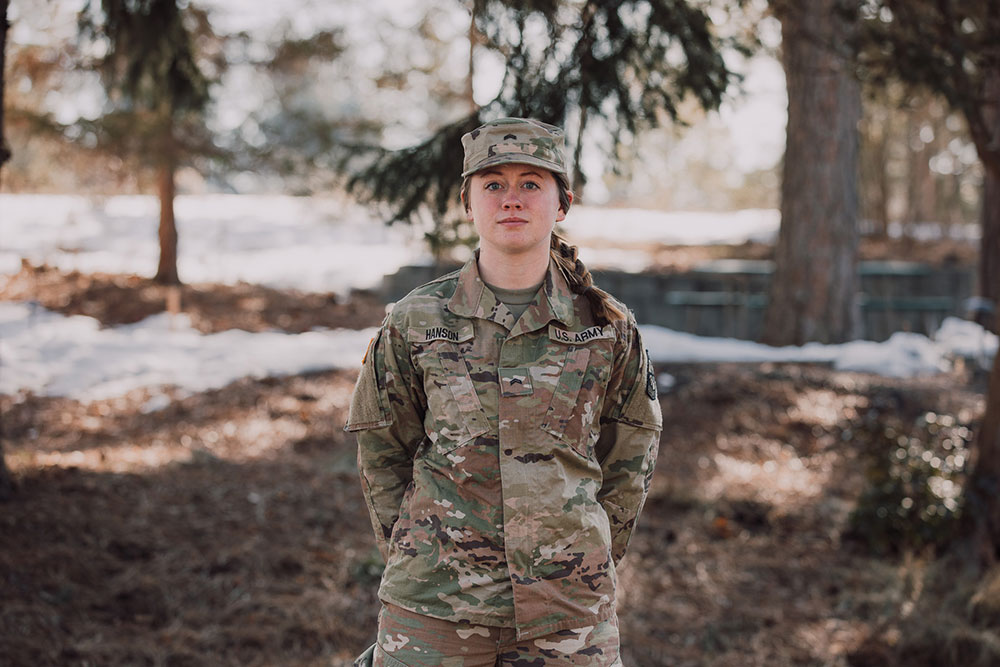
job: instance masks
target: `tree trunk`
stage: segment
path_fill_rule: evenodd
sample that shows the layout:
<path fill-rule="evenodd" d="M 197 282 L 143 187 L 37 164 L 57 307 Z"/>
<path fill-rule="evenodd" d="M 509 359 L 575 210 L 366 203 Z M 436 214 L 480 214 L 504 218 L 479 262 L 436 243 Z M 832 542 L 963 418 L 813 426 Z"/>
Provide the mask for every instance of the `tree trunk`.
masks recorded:
<path fill-rule="evenodd" d="M 158 168 L 158 192 L 160 204 L 159 239 L 160 252 L 158 268 L 154 280 L 160 284 L 173 285 L 180 284 L 177 268 L 177 234 L 173 206 L 175 195 L 174 169 L 169 160 L 165 160 Z"/>
<path fill-rule="evenodd" d="M 923 102 L 918 107 L 907 112 L 907 141 L 910 147 L 908 154 L 907 197 L 907 211 L 904 218 L 907 230 L 912 235 L 917 224 L 935 221 L 937 207 L 937 185 L 929 164 L 930 158 L 938 152 L 940 140 L 936 133 L 928 142 L 922 135 L 924 127 L 934 128 L 929 103 Z M 915 150 L 913 146 L 921 146 Z"/>
<path fill-rule="evenodd" d="M 982 229 L 979 272 L 979 288 L 981 295 L 992 302 L 993 310 L 992 322 L 986 321 L 993 333 L 1000 333 L 1000 172 L 986 168 L 984 172 L 981 220 Z"/>
<path fill-rule="evenodd" d="M 580 123 L 577 135 L 576 145 L 574 150 L 573 165 L 572 186 L 575 196 L 575 200 L 579 203 L 584 202 L 584 191 L 586 184 L 586 177 L 582 169 L 582 153 L 584 136 L 588 120 L 588 113 L 587 108 L 583 107 L 580 111 Z"/>
<path fill-rule="evenodd" d="M 9 26 L 7 19 L 7 11 L 10 0 L 0 0 L 0 171 L 11 156 L 9 149 L 6 142 L 4 128 L 4 99 L 5 84 L 4 75 L 5 69 L 6 39 Z"/>
<path fill-rule="evenodd" d="M 884 134 L 880 139 L 878 159 L 879 163 L 879 169 L 877 177 L 877 184 L 876 229 L 874 235 L 878 238 L 884 240 L 889 238 L 889 204 L 891 196 L 890 178 L 888 171 L 889 154 L 888 149 L 890 140 Z"/>
<path fill-rule="evenodd" d="M 167 107 L 162 112 L 163 125 L 161 157 L 157 170 L 158 192 L 160 204 L 159 239 L 160 252 L 158 268 L 154 280 L 160 284 L 180 285 L 177 267 L 177 246 L 178 240 L 173 207 L 176 191 L 175 181 L 176 161 L 174 156 L 175 144 L 173 137 L 172 111 Z"/>
<path fill-rule="evenodd" d="M 967 111 L 966 116 L 975 142 L 978 155 L 984 167 L 981 221 L 981 236 L 979 282 L 979 293 L 991 302 L 993 307 L 993 316 L 990 328 L 994 332 L 1000 332 L 1000 64 L 994 57 L 991 67 L 984 75 L 981 104 L 977 115 Z M 994 8 L 994 18 L 998 13 Z"/>
<path fill-rule="evenodd" d="M 476 11 L 475 2 L 470 2 L 470 20 L 468 36 L 469 46 L 469 54 L 468 71 L 466 81 L 466 94 L 467 102 L 470 114 L 477 112 L 477 107 L 474 96 L 474 81 L 475 69 L 474 62 L 475 48 L 477 41 L 477 36 L 475 23 L 476 17 Z"/>
<path fill-rule="evenodd" d="M 1000 349 L 994 359 L 988 388 L 984 418 L 973 444 L 972 468 L 964 490 L 964 526 L 979 565 L 989 567 L 1000 561 Z M 994 308 L 993 316 L 982 322 L 996 333 L 1000 328 L 1000 65 L 995 65 L 985 80 L 983 92 L 984 103 L 976 125 L 966 113 L 984 170 L 981 222 L 982 228 L 979 279 L 980 294 L 991 300 Z"/>
<path fill-rule="evenodd" d="M 862 130 L 859 140 L 859 216 L 869 221 L 871 225 L 870 235 L 874 238 L 883 240 L 888 238 L 890 186 L 890 179 L 888 171 L 890 138 L 888 118 L 890 113 L 887 100 L 883 97 L 872 98 L 863 112 Z"/>
<path fill-rule="evenodd" d="M 965 488 L 964 516 L 973 541 L 974 552 L 982 566 L 987 567 L 1000 560 L 1000 350 L 995 357 L 990 378 L 985 415 L 982 424 L 974 442 L 975 455 L 970 476 Z"/>
<path fill-rule="evenodd" d="M 7 11 L 9 0 L 0 0 L 0 173 L 3 166 L 10 156 L 6 143 L 4 129 L 4 116 L 3 111 L 6 38 L 9 25 L 7 21 Z M 13 489 L 13 482 L 5 463 L 3 450 L 2 435 L 0 435 L 0 501 L 8 499 L 12 495 Z"/>
<path fill-rule="evenodd" d="M 786 148 L 781 195 L 781 222 L 775 253 L 776 269 L 771 283 L 762 336 L 763 342 L 773 345 L 799 345 L 809 341 L 828 343 L 842 342 L 857 336 L 859 319 L 857 302 L 858 197 L 857 188 L 858 123 L 860 119 L 860 88 L 838 48 L 848 43 L 853 27 L 834 11 L 835 0 L 817 0 L 809 3 L 787 2 L 776 7 L 783 28 L 783 58 L 789 100 Z"/>

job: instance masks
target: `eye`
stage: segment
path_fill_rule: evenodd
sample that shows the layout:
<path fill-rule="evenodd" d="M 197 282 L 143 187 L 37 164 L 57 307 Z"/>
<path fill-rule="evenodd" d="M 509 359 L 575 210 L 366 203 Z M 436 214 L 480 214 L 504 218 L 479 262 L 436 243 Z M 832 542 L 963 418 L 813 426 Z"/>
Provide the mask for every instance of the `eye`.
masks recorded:
<path fill-rule="evenodd" d="M 496 191 L 501 189 L 501 184 L 495 181 L 491 181 L 484 184 L 484 189 L 488 191 Z"/>
<path fill-rule="evenodd" d="M 534 181 L 528 181 L 523 184 L 524 188 L 531 190 L 536 190 L 540 189 L 540 185 Z"/>

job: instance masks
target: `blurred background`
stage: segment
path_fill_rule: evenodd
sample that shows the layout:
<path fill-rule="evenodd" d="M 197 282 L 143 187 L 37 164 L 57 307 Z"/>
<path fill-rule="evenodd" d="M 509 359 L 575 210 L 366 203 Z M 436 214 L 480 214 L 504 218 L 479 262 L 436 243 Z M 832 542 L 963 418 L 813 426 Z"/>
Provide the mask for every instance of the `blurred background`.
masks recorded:
<path fill-rule="evenodd" d="M 364 347 L 395 300 L 470 258 L 477 240 L 459 205 L 462 134 L 495 117 L 528 115 L 565 127 L 575 202 L 561 229 L 604 287 L 632 307 L 654 362 L 667 423 L 650 501 L 623 571 L 619 605 L 626 665 L 1000 665 L 1000 375 L 996 361 L 1000 275 L 1000 11 L 992 0 L 622 0 L 423 0 L 291 0 L 253 5 L 229 0 L 0 0 L 4 23 L 0 132 L 0 664 L 345 665 L 373 639 L 380 567 L 358 486 L 352 440 L 341 431 Z"/>

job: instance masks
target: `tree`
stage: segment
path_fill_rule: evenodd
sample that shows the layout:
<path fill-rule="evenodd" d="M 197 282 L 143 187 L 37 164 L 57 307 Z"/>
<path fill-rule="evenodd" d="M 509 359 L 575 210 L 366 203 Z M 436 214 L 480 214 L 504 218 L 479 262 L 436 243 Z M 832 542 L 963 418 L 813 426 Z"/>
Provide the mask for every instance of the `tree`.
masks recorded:
<path fill-rule="evenodd" d="M 475 65 L 475 54 L 476 46 L 479 40 L 476 28 L 476 8 L 474 0 L 469 3 L 469 21 L 468 40 L 469 46 L 468 69 L 466 77 L 465 95 L 469 113 L 474 113 L 478 107 L 475 100 L 474 91 Z"/>
<path fill-rule="evenodd" d="M 198 57 L 195 41 L 196 32 L 209 32 L 205 14 L 190 8 L 184 13 L 176 0 L 101 0 L 99 11 L 88 1 L 80 15 L 81 33 L 107 45 L 106 55 L 98 62 L 108 93 L 109 110 L 103 117 L 89 124 L 89 131 L 108 149 L 129 154 L 154 169 L 160 203 L 159 235 L 160 255 L 155 281 L 165 284 L 180 284 L 177 266 L 177 232 L 174 218 L 175 174 L 183 158 L 192 153 L 210 154 L 213 146 L 204 129 L 203 115 L 209 102 L 209 78 L 205 71 L 208 63 Z"/>
<path fill-rule="evenodd" d="M 270 93 L 240 128 L 241 132 L 251 131 L 254 137 L 238 137 L 242 144 L 236 152 L 238 168 L 258 175 L 273 174 L 279 176 L 285 189 L 295 194 L 307 195 L 330 186 L 330 161 L 338 140 L 349 134 L 366 134 L 370 123 L 362 118 L 343 119 L 334 105 L 320 98 L 320 94 L 349 103 L 353 97 L 345 93 L 330 95 L 330 80 L 323 68 L 336 61 L 344 51 L 341 31 L 321 29 L 305 39 L 292 35 L 289 26 L 283 26 L 276 42 L 269 44 L 270 56 L 262 60 L 251 55 L 261 44 L 245 35 L 241 40 L 248 54 L 235 58 L 233 64 L 252 65 L 260 87 Z"/>
<path fill-rule="evenodd" d="M 936 92 L 964 116 L 984 170 L 979 289 L 995 305 L 1000 302 L 1000 4 L 992 0 L 864 0 L 858 7 L 862 27 L 855 44 L 859 76 L 877 83 L 897 79 L 916 87 Z M 965 535 L 982 564 L 991 564 L 1000 559 L 1000 385 L 1000 351 L 992 369 L 985 418 L 975 441 L 972 468 L 964 492 Z M 991 326 L 996 331 L 1000 323 L 995 315 Z"/>
<path fill-rule="evenodd" d="M 996 306 L 1000 301 L 1000 4 L 992 0 L 859 0 L 857 10 L 862 21 L 855 44 L 858 72 L 862 78 L 880 85 L 895 78 L 920 89 L 933 91 L 943 97 L 951 107 L 963 115 L 984 170 L 981 217 L 982 227 L 979 278 L 979 292 Z"/>
<path fill-rule="evenodd" d="M 782 56 L 788 91 L 787 137 L 781 192 L 781 223 L 775 251 L 775 271 L 771 283 L 761 340 L 772 345 L 800 345 L 809 341 L 829 343 L 846 341 L 855 335 L 858 317 L 857 294 L 858 199 L 857 188 L 858 123 L 860 119 L 860 89 L 842 47 L 853 31 L 852 20 L 837 10 L 838 0 L 817 0 L 813 2 L 771 2 L 782 25 Z"/>
<path fill-rule="evenodd" d="M 9 0 L 0 0 L 0 170 L 2 170 L 3 166 L 11 157 L 11 153 L 5 139 L 4 126 L 4 75 L 5 69 L 7 33 L 9 26 L 7 15 Z"/>
<path fill-rule="evenodd" d="M 973 447 L 976 456 L 964 492 L 963 512 L 966 520 L 967 535 L 971 538 L 974 553 L 981 565 L 990 566 L 1000 561 L 1000 349 L 995 356 L 987 395 L 985 415 L 976 436 Z"/>
<path fill-rule="evenodd" d="M 861 203 L 860 218 L 868 223 L 867 233 L 884 240 L 888 235 L 890 222 L 898 223 L 905 236 L 908 224 L 932 222 L 957 226 L 972 222 L 980 215 L 982 170 L 961 114 L 949 108 L 941 97 L 908 89 L 896 80 L 881 87 L 863 84 L 863 117 L 860 129 L 860 156 L 859 187 Z"/>
<path fill-rule="evenodd" d="M 17 0 L 11 0 L 10 8 L 27 40 L 8 40 L 5 57 L 4 133 L 13 155 L 5 166 L 4 186 L 9 191 L 67 192 L 106 191 L 109 183 L 135 191 L 137 170 L 117 157 L 93 147 L 89 141 L 73 141 L 78 128 L 59 123 L 57 111 L 71 90 L 86 90 L 93 80 L 79 65 L 86 60 L 80 53 L 81 42 L 70 34 L 53 29 L 68 13 L 53 2 L 36 3 L 30 12 L 18 11 Z M 93 88 L 91 84 L 81 98 L 93 98 Z"/>
<path fill-rule="evenodd" d="M 691 96 L 707 109 L 716 108 L 735 77 L 723 60 L 722 51 L 726 46 L 746 52 L 741 40 L 719 38 L 705 9 L 683 0 L 646 0 L 562 2 L 555 0 L 511 3 L 494 0 L 474 0 L 473 10 L 480 43 L 503 56 L 507 66 L 499 94 L 489 103 L 441 127 L 422 143 L 401 151 L 387 151 L 374 146 L 358 147 L 339 166 L 350 175 L 347 187 L 365 201 L 386 206 L 388 221 L 411 221 L 429 214 L 439 227 L 457 202 L 462 159 L 461 136 L 488 119 L 505 115 L 528 116 L 577 130 L 577 149 L 586 131 L 604 139 L 612 158 L 622 142 L 668 118 L 676 121 L 680 102 Z M 570 153 L 580 160 L 580 150 Z"/>
<path fill-rule="evenodd" d="M 4 165 L 10 157 L 10 152 L 6 143 L 4 131 L 4 117 L 3 113 L 4 103 L 4 82 L 6 43 L 7 32 L 9 27 L 7 16 L 9 0 L 0 0 L 0 174 Z M 0 441 L 0 500 L 5 500 L 11 495 L 13 486 L 11 478 L 4 459 L 2 439 Z"/>

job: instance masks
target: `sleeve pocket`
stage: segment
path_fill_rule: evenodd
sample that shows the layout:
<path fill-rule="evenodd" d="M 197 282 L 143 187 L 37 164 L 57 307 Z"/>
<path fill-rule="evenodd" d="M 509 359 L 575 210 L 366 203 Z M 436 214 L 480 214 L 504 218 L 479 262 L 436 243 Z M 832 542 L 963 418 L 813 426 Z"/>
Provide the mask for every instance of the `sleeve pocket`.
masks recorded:
<path fill-rule="evenodd" d="M 384 377 L 380 378 L 376 368 L 377 349 L 381 336 L 381 330 L 373 339 L 361 369 L 353 394 L 347 423 L 345 427 L 345 431 L 358 431 L 385 427 L 393 424 Z"/>
<path fill-rule="evenodd" d="M 621 417 L 621 421 L 640 427 L 657 430 L 662 429 L 663 422 L 661 409 L 656 392 L 656 381 L 652 365 L 647 351 L 643 350 L 642 352 L 638 375 L 635 379 L 632 390 L 623 407 Z"/>

